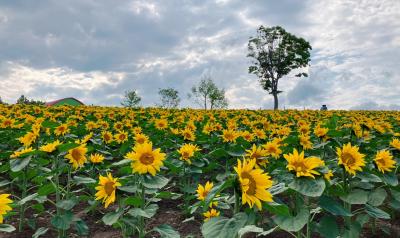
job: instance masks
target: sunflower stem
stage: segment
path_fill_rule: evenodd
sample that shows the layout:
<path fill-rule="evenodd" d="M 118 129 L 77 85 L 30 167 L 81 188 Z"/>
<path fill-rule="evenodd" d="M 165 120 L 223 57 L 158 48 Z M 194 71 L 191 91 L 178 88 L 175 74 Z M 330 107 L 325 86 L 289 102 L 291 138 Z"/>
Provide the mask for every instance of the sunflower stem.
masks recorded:
<path fill-rule="evenodd" d="M 24 168 L 22 175 L 22 190 L 21 199 L 25 198 L 26 197 L 27 189 L 27 183 L 26 172 L 26 168 Z M 19 227 L 19 232 L 22 232 L 24 225 L 24 218 L 25 208 L 25 204 L 23 204 L 20 206 Z"/>
<path fill-rule="evenodd" d="M 139 238 L 144 238 L 145 236 L 145 226 L 144 217 L 140 217 L 140 223 L 139 234 Z M 145 208 L 145 187 L 142 183 L 141 185 L 142 189 L 141 193 L 142 199 L 141 209 L 144 210 Z"/>
<path fill-rule="evenodd" d="M 235 203 L 234 206 L 234 214 L 238 213 L 240 209 L 240 206 L 239 201 L 240 197 L 238 192 L 236 188 L 234 188 Z"/>
<path fill-rule="evenodd" d="M 342 168 L 343 174 L 343 187 L 345 194 L 348 194 L 349 186 L 348 181 L 348 177 L 345 169 L 344 167 Z M 347 227 L 350 227 L 351 223 L 351 218 L 346 216 L 344 218 L 345 223 Z M 344 205 L 344 207 L 347 211 L 351 212 L 351 204 L 347 203 L 348 202 L 343 201 Z"/>

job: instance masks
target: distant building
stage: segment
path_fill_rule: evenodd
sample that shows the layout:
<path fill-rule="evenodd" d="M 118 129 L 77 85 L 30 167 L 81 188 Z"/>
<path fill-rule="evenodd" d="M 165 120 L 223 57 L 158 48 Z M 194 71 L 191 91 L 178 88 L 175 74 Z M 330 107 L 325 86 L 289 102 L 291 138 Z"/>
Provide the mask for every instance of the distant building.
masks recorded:
<path fill-rule="evenodd" d="M 65 105 L 76 106 L 85 105 L 82 102 L 72 97 L 68 97 L 70 98 L 65 98 L 49 102 L 45 103 L 46 106 L 56 106 Z"/>

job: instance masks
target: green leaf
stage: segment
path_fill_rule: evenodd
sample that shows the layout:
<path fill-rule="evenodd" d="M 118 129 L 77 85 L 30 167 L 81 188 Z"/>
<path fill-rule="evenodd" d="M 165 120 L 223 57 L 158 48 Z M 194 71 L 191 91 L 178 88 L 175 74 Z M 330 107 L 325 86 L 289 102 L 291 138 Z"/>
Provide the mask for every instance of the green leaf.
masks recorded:
<path fill-rule="evenodd" d="M 210 204 L 212 200 L 213 200 L 215 196 L 225 189 L 233 185 L 234 180 L 232 178 L 226 180 L 222 183 L 218 185 L 213 187 L 209 192 L 207 195 L 206 200 L 205 198 L 204 204 L 207 204 L 207 206 L 203 206 L 203 211 L 206 211 L 208 208 L 208 204 Z"/>
<path fill-rule="evenodd" d="M 57 147 L 57 148 L 60 153 L 62 152 L 66 152 L 79 146 L 79 144 L 75 143 L 65 143 L 67 144 L 62 144 Z"/>
<path fill-rule="evenodd" d="M 138 190 L 137 186 L 121 186 L 116 188 L 119 190 L 122 191 L 129 193 L 136 193 Z"/>
<path fill-rule="evenodd" d="M 72 212 L 67 211 L 62 215 L 58 215 L 54 216 L 51 220 L 51 224 L 56 228 L 58 229 L 65 230 L 69 229 L 71 224 L 72 224 L 74 216 Z"/>
<path fill-rule="evenodd" d="M 272 218 L 275 223 L 282 229 L 286 231 L 292 232 L 296 232 L 300 230 L 304 227 L 305 224 L 307 224 L 309 217 L 310 214 L 308 209 L 303 207 L 300 210 L 296 216 L 283 216 L 277 215 Z"/>
<path fill-rule="evenodd" d="M 33 194 L 32 194 L 22 199 L 16 204 L 21 205 L 22 205 L 29 201 L 33 200 L 40 195 L 37 194 L 39 193 L 35 193 Z"/>
<path fill-rule="evenodd" d="M 358 189 L 353 189 L 355 190 L 351 190 L 347 195 L 341 196 L 340 197 L 342 200 L 350 204 L 366 204 L 368 200 L 368 192 L 364 190 Z"/>
<path fill-rule="evenodd" d="M 116 211 L 114 212 L 110 212 L 104 215 L 102 219 L 103 222 L 107 225 L 112 225 L 117 222 L 120 217 L 123 213 L 123 211 Z"/>
<path fill-rule="evenodd" d="M 10 184 L 11 182 L 7 180 L 4 180 L 0 182 L 0 187 Z"/>
<path fill-rule="evenodd" d="M 74 176 L 73 178 L 74 182 L 78 185 L 82 184 L 86 184 L 95 183 L 96 181 L 97 180 L 87 177 Z"/>
<path fill-rule="evenodd" d="M 369 194 L 368 200 L 368 204 L 372 205 L 373 206 L 378 206 L 382 205 L 382 204 L 386 198 L 387 197 L 387 193 L 385 189 L 381 188 L 377 188 Z"/>
<path fill-rule="evenodd" d="M 12 172 L 16 172 L 20 171 L 26 167 L 29 163 L 32 158 L 33 157 L 29 156 L 25 158 L 19 158 L 11 159 L 10 162 L 10 168 Z"/>
<path fill-rule="evenodd" d="M 267 209 L 267 210 L 273 214 L 277 215 L 288 216 L 290 215 L 289 208 L 287 205 L 283 204 L 275 203 L 276 202 L 272 202 L 268 203 L 263 203 L 263 208 Z"/>
<path fill-rule="evenodd" d="M 113 167 L 119 167 L 119 166 L 131 163 L 133 161 L 130 159 L 125 159 L 118 161 L 111 164 L 110 166 Z"/>
<path fill-rule="evenodd" d="M 144 178 L 143 185 L 147 188 L 160 189 L 167 185 L 169 181 L 170 180 L 160 175 L 155 175 L 157 176 L 145 176 Z"/>
<path fill-rule="evenodd" d="M 390 215 L 384 211 L 378 208 L 372 206 L 368 204 L 365 205 L 366 211 L 371 217 L 372 217 L 380 219 L 390 219 Z"/>
<path fill-rule="evenodd" d="M 321 196 L 325 189 L 325 183 L 324 179 L 320 178 L 318 179 L 300 178 L 296 178 L 288 185 L 289 187 L 290 188 L 306 196 L 314 197 L 318 197 Z"/>
<path fill-rule="evenodd" d="M 43 186 L 39 188 L 37 192 L 39 196 L 46 196 L 50 194 L 55 192 L 56 190 L 53 184 L 51 183 L 48 184 Z"/>
<path fill-rule="evenodd" d="M 46 234 L 49 229 L 50 228 L 41 227 L 39 228 L 38 228 L 32 236 L 32 238 L 36 238 L 41 237 L 39 236 Z"/>
<path fill-rule="evenodd" d="M 89 229 L 87 225 L 84 221 L 80 219 L 81 220 L 78 220 L 75 224 L 75 228 L 79 236 L 80 235 L 87 235 L 89 233 Z"/>
<path fill-rule="evenodd" d="M 320 207 L 334 215 L 341 216 L 352 216 L 352 214 L 347 210 L 339 203 L 330 197 L 326 196 L 321 196 L 319 200 L 319 205 Z"/>
<path fill-rule="evenodd" d="M 365 172 L 360 172 L 362 173 L 357 173 L 356 177 L 360 178 L 363 182 L 382 182 L 381 178 L 380 178 L 374 174 Z"/>
<path fill-rule="evenodd" d="M 339 236 L 340 232 L 339 228 L 334 217 L 330 216 L 324 216 L 320 221 L 317 226 L 317 232 L 323 236 L 325 238 L 336 238 Z"/>
<path fill-rule="evenodd" d="M 382 179 L 385 183 L 389 185 L 394 187 L 398 185 L 399 184 L 398 182 L 398 178 L 396 174 L 392 173 L 385 173 L 384 175 L 383 173 Z"/>
<path fill-rule="evenodd" d="M 9 233 L 14 231 L 17 229 L 13 226 L 8 224 L 0 224 L 0 231 Z"/>
<path fill-rule="evenodd" d="M 76 199 L 70 199 L 68 200 L 64 200 L 60 201 L 55 205 L 59 208 L 66 210 L 70 210 L 77 204 L 78 200 Z"/>
<path fill-rule="evenodd" d="M 226 157 L 230 155 L 222 148 L 219 148 L 214 150 L 209 153 L 208 152 L 208 157 L 214 158 L 216 159 Z"/>
<path fill-rule="evenodd" d="M 201 231 L 204 238 L 235 238 L 237 235 L 240 229 L 246 226 L 250 218 L 244 213 L 236 213 L 232 218 L 220 217 L 216 217 L 212 218 L 203 224 L 201 228 Z"/>
<path fill-rule="evenodd" d="M 239 238 L 243 238 L 241 237 L 248 233 L 260 233 L 264 231 L 263 229 L 254 225 L 246 225 L 245 227 L 241 228 L 238 232 L 238 234 Z"/>
<path fill-rule="evenodd" d="M 153 227 L 153 231 L 157 232 L 159 233 L 161 238 L 180 238 L 180 234 L 169 225 L 165 224 L 163 224 L 158 226 L 154 228 Z"/>
<path fill-rule="evenodd" d="M 123 143 L 120 148 L 119 152 L 121 155 L 125 155 L 128 151 L 131 146 L 131 142 L 129 141 L 127 141 Z"/>
<path fill-rule="evenodd" d="M 158 209 L 158 205 L 156 204 L 151 204 L 144 209 L 144 210 L 140 208 L 133 208 L 128 211 L 128 215 L 129 214 L 135 217 L 142 217 L 149 218 L 153 217 Z"/>
<path fill-rule="evenodd" d="M 284 192 L 289 188 L 287 187 L 286 187 L 285 183 L 279 183 L 275 185 L 270 188 L 269 191 L 272 195 L 276 195 Z"/>
<path fill-rule="evenodd" d="M 142 199 L 140 197 L 136 197 L 136 196 L 134 197 L 129 197 L 124 200 L 124 204 L 127 205 L 137 207 L 141 206 L 143 203 Z"/>

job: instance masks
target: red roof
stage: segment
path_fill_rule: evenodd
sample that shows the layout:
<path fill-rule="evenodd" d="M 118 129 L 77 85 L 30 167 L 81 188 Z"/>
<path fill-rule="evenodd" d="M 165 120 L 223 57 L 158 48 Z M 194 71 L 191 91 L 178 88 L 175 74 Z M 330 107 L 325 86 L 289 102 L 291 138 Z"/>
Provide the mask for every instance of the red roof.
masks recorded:
<path fill-rule="evenodd" d="M 85 104 L 80 101 L 72 97 L 66 97 L 68 98 L 63 98 L 58 100 L 47 102 L 44 104 L 47 106 L 51 106 L 58 103 L 59 102 L 63 101 L 64 100 L 71 99 L 76 101 L 83 105 Z"/>

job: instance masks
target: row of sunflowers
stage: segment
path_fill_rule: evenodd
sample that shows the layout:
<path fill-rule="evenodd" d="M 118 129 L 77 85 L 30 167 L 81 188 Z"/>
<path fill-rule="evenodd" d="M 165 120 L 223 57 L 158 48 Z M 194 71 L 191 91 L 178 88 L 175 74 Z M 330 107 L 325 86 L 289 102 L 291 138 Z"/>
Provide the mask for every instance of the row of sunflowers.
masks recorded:
<path fill-rule="evenodd" d="M 102 224 L 120 230 L 121 237 L 153 237 L 157 232 L 159 237 L 180 237 L 179 228 L 170 224 L 148 226 L 149 222 L 159 213 L 159 204 L 169 200 L 177 201 L 177 209 L 187 218 L 184 222 L 201 221 L 200 234 L 192 234 L 186 237 L 222 237 L 273 236 L 284 233 L 296 237 L 360 237 L 366 229 L 374 234 L 393 234 L 392 223 L 400 214 L 400 187 L 398 183 L 398 169 L 400 150 L 400 113 L 395 111 L 327 111 L 217 110 L 209 111 L 189 109 L 128 108 L 83 106 L 77 107 L 47 107 L 15 105 L 0 105 L 0 231 L 12 234 L 32 233 L 32 237 L 68 237 L 72 235 L 91 236 L 86 213 L 97 218 Z M 48 218 L 48 223 L 39 222 Z"/>

